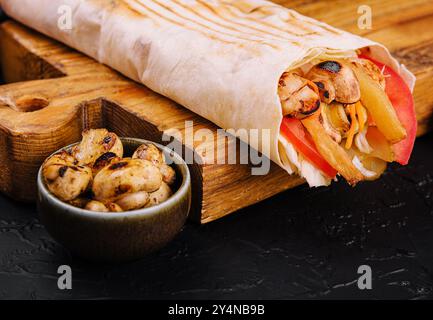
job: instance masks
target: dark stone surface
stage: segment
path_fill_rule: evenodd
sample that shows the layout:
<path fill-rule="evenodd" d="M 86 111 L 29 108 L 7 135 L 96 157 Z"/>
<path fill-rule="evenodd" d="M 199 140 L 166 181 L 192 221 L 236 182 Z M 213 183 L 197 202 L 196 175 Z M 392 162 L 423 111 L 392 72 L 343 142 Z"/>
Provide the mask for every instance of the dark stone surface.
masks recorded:
<path fill-rule="evenodd" d="M 216 222 L 203 226 L 187 225 L 179 237 L 166 248 L 139 261 L 122 265 L 100 265 L 90 264 L 73 257 L 63 248 L 53 241 L 39 222 L 34 206 L 19 204 L 0 196 L 0 298 L 90 298 L 94 299 L 109 298 L 177 299 L 194 298 L 250 299 L 333 298 L 433 298 L 433 169 L 433 134 L 418 140 L 411 164 L 406 167 L 393 165 L 379 181 L 362 184 L 352 189 L 342 182 L 334 184 L 331 188 L 309 189 L 305 186 L 291 190 Z M 71 265 L 73 272 L 73 290 L 68 292 L 57 290 L 57 267 L 63 264 Z M 373 289 L 361 291 L 357 286 L 357 267 L 363 264 L 371 266 L 373 273 Z"/>

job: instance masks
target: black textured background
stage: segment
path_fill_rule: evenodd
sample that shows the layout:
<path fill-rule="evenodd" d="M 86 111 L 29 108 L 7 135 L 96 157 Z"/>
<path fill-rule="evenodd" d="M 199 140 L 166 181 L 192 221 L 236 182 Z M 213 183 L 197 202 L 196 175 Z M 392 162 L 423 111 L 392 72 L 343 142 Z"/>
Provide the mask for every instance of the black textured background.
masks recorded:
<path fill-rule="evenodd" d="M 53 241 L 39 222 L 34 205 L 18 204 L 0 195 L 0 298 L 24 298 L 28 299 L 47 298 L 120 298 L 167 299 L 204 298 L 238 299 L 273 298 L 277 299 L 300 298 L 433 298 L 433 169 L 433 134 L 418 139 L 411 164 L 406 167 L 392 166 L 379 181 L 361 184 L 354 189 L 341 182 L 328 188 L 310 189 L 304 186 L 286 192 L 216 222 L 202 226 L 188 224 L 179 237 L 166 248 L 137 262 L 121 265 L 94 265 L 70 256 L 68 252 Z M 63 264 L 71 265 L 73 272 L 73 290 L 66 292 L 57 289 L 57 267 Z M 373 273 L 373 290 L 362 291 L 357 288 L 357 267 L 363 264 L 371 266 Z"/>
<path fill-rule="evenodd" d="M 433 133 L 417 141 L 412 161 L 408 167 L 392 166 L 380 180 L 372 183 L 364 183 L 353 189 L 341 182 L 328 188 L 310 189 L 304 186 L 288 191 L 221 220 L 204 226 L 187 225 L 179 237 L 166 248 L 137 262 L 121 265 L 100 265 L 90 264 L 73 257 L 63 248 L 53 241 L 39 222 L 34 206 L 17 203 L 0 195 L 0 299 L 124 298 L 143 299 L 231 299 L 374 298 L 395 299 L 433 298 Z M 73 291 L 61 291 L 57 289 L 57 267 L 63 264 L 71 265 L 73 272 Z M 357 267 L 363 264 L 371 266 L 373 273 L 373 289 L 361 291 L 357 286 Z"/>

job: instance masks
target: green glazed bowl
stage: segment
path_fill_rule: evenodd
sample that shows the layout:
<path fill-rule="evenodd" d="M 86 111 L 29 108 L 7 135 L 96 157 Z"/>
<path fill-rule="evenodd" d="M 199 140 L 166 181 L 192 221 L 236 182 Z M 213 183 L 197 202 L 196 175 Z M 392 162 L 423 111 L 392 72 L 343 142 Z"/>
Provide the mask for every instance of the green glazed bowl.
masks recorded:
<path fill-rule="evenodd" d="M 162 150 L 177 174 L 177 180 L 173 191 L 174 195 L 166 201 L 156 206 L 132 211 L 118 213 L 108 212 L 95 212 L 78 208 L 61 201 L 50 192 L 46 186 L 40 169 L 37 177 L 38 195 L 37 202 L 39 214 L 42 222 L 52 237 L 71 251 L 72 253 L 88 260 L 108 262 L 120 262 L 138 259 L 153 251 L 160 249 L 173 239 L 182 229 L 188 216 L 191 204 L 191 180 L 188 167 L 181 156 L 166 147 L 150 141 L 133 138 L 120 138 L 124 146 L 124 156 L 131 156 L 136 148 L 144 143 L 152 143 Z M 58 150 L 68 150 L 77 143 Z"/>

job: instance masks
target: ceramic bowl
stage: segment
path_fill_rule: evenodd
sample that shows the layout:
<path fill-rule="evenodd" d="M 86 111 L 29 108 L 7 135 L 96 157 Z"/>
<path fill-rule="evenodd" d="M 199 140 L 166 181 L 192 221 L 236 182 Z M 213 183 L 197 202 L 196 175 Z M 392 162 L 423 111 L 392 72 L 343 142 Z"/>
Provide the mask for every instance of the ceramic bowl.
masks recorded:
<path fill-rule="evenodd" d="M 132 211 L 117 213 L 110 212 L 106 213 L 95 212 L 78 208 L 61 201 L 49 191 L 46 186 L 40 169 L 37 177 L 38 195 L 37 201 L 39 214 L 42 222 L 52 237 L 67 248 L 73 253 L 88 260 L 118 262 L 138 259 L 153 251 L 160 249 L 174 238 L 182 229 L 189 213 L 191 202 L 191 180 L 188 167 L 181 156 L 164 146 L 145 140 L 133 138 L 121 138 L 124 146 L 124 157 L 131 156 L 135 149 L 143 143 L 151 142 L 164 152 L 166 159 L 170 159 L 173 167 L 177 174 L 177 180 L 174 187 L 174 194 L 166 201 L 156 206 Z M 58 151 L 67 150 L 77 144 L 73 144 Z"/>

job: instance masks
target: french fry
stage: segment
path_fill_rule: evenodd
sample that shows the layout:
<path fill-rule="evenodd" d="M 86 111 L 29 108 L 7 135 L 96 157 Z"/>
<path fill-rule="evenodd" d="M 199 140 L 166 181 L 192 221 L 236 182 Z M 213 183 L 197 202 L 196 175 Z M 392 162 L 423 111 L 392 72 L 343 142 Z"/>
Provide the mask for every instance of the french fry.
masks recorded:
<path fill-rule="evenodd" d="M 327 134 L 319 119 L 320 111 L 315 114 L 302 120 L 301 121 L 311 136 L 319 152 L 333 168 L 337 170 L 347 181 L 350 185 L 354 186 L 360 181 L 364 179 L 364 177 L 360 171 L 355 167 L 346 151 Z"/>
<path fill-rule="evenodd" d="M 394 144 L 406 138 L 406 131 L 405 129 L 399 120 L 392 104 L 384 91 L 380 88 L 378 84 L 371 79 L 368 75 L 358 68 L 353 68 L 360 83 L 361 97 L 362 103 L 369 112 L 380 131 L 391 144 Z"/>

